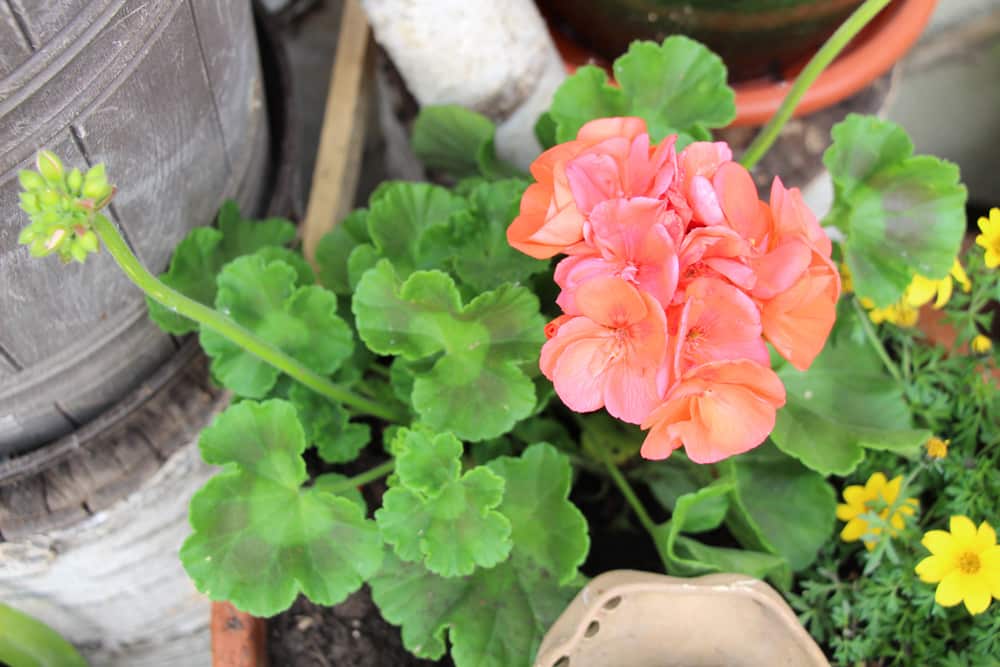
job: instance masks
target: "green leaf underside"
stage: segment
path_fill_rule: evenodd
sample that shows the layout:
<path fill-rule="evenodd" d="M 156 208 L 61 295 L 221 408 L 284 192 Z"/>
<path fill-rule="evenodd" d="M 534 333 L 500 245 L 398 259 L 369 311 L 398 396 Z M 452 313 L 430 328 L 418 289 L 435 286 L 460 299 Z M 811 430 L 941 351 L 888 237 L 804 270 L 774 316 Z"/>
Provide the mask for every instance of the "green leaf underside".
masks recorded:
<path fill-rule="evenodd" d="M 682 495 L 677 499 L 671 520 L 656 527 L 654 538 L 661 555 L 667 565 L 669 573 L 686 576 L 719 572 L 737 572 L 760 578 L 771 577 L 780 585 L 784 586 L 791 580 L 786 561 L 779 556 L 758 551 L 710 546 L 682 535 L 691 517 L 708 516 L 715 512 L 720 498 L 726 498 L 735 487 L 733 480 L 720 480 L 691 493 Z M 704 509 L 706 505 L 711 509 Z"/>
<path fill-rule="evenodd" d="M 416 156 L 429 168 L 443 171 L 456 178 L 479 174 L 478 154 L 489 145 L 492 152 L 492 140 L 495 130 L 493 122 L 483 115 L 455 104 L 423 107 L 414 122 L 411 143 Z"/>
<path fill-rule="evenodd" d="M 671 133 L 679 133 L 678 148 L 694 140 L 709 140 L 710 136 L 708 129 L 728 125 L 735 116 L 734 92 L 726 83 L 726 69 L 720 58 L 702 45 L 683 36 L 672 36 L 660 43 L 634 41 L 628 51 L 615 61 L 613 69 L 619 88 L 609 84 L 604 70 L 594 66 L 584 66 L 565 81 L 555 94 L 546 121 L 535 128 L 546 139 L 555 125 L 554 137 L 560 143 L 574 139 L 584 123 L 599 118 L 621 116 L 638 116 L 646 120 L 652 140 L 658 142 Z"/>
<path fill-rule="evenodd" d="M 955 165 L 931 156 L 914 156 L 912 143 L 904 130 L 896 124 L 873 117 L 852 114 L 832 129 L 833 143 L 824 156 L 824 163 L 830 171 L 835 185 L 835 205 L 824 223 L 834 225 L 846 234 L 845 260 L 852 273 L 855 291 L 859 296 L 871 298 L 878 306 L 886 306 L 897 301 L 916 273 L 937 280 L 947 275 L 958 252 L 966 225 L 966 188 L 959 183 L 959 171 Z"/>
<path fill-rule="evenodd" d="M 218 229 L 205 227 L 195 228 L 179 243 L 174 252 L 167 272 L 160 275 L 160 279 L 164 284 L 209 307 L 214 304 L 216 293 L 216 276 L 227 263 L 241 256 L 254 253 L 263 248 L 284 246 L 295 238 L 295 226 L 285 219 L 247 220 L 243 219 L 235 202 L 227 200 L 220 209 L 218 216 Z M 198 330 L 195 322 L 172 311 L 147 297 L 150 317 L 162 330 L 175 335 L 181 335 Z"/>
<path fill-rule="evenodd" d="M 548 444 L 534 444 L 519 457 L 501 457 L 485 466 L 505 480 L 504 498 L 498 509 L 510 520 L 514 545 L 509 559 L 489 569 L 478 568 L 468 577 L 444 578 L 431 573 L 417 563 L 406 563 L 390 553 L 381 571 L 370 581 L 375 601 L 387 620 L 402 627 L 404 646 L 419 656 L 436 659 L 445 653 L 445 631 L 449 633 L 453 659 L 458 667 L 507 667 L 530 664 L 542 637 L 578 590 L 581 581 L 575 568 L 585 559 L 589 543 L 586 523 L 581 513 L 568 500 L 571 470 L 568 459 Z M 443 473 L 428 471 L 418 479 L 422 484 L 433 485 Z"/>
<path fill-rule="evenodd" d="M 273 400 L 263 403 L 244 401 L 227 409 L 202 433 L 199 443 L 205 462 L 226 467 L 194 495 L 189 517 L 193 530 L 181 550 L 181 561 L 200 592 L 215 600 L 228 600 L 243 611 L 259 616 L 271 616 L 289 607 L 300 591 L 317 603 L 331 605 L 342 601 L 380 568 L 383 550 L 378 529 L 355 500 L 330 494 L 320 486 L 301 488 L 308 476 L 301 456 L 306 442 L 293 405 L 285 401 Z"/>
<path fill-rule="evenodd" d="M 404 429 L 397 434 L 392 446 L 397 461 L 396 474 L 383 498 L 383 506 L 376 513 L 376 519 L 385 541 L 393 546 L 397 556 L 406 561 L 420 561 L 432 572 L 445 577 L 469 575 L 478 567 L 489 568 L 506 559 L 511 549 L 509 520 L 495 509 L 504 495 L 504 479 L 483 467 L 476 467 L 460 475 L 462 443 L 449 433 L 431 437 L 423 432 Z"/>
<path fill-rule="evenodd" d="M 777 450 L 772 445 L 766 444 L 756 449 L 728 460 L 725 470 L 734 481 L 731 509 L 727 525 L 745 547 L 773 553 L 785 558 L 793 571 L 802 570 L 814 561 L 820 548 L 830 537 L 835 525 L 836 493 L 824 477 Z"/>
<path fill-rule="evenodd" d="M 417 254 L 418 242 L 423 231 L 429 226 L 445 222 L 451 214 L 468 208 L 465 199 L 455 195 L 445 188 L 424 183 L 390 182 L 373 195 L 367 218 L 368 229 L 374 251 L 355 249 L 348 262 L 357 262 L 353 255 L 360 251 L 363 256 L 369 255 L 373 258 L 384 258 L 391 261 L 399 275 L 404 276 L 419 268 L 434 268 L 422 264 Z"/>
<path fill-rule="evenodd" d="M 412 405 L 426 424 L 436 431 L 450 431 L 463 440 L 477 441 L 496 437 L 510 430 L 516 422 L 529 415 L 536 402 L 533 382 L 519 366 L 536 360 L 544 336 L 537 298 L 526 288 L 506 285 L 480 295 L 463 307 L 454 279 L 439 271 L 418 271 L 401 282 L 389 261 L 383 260 L 365 274 L 358 285 L 352 304 L 360 337 L 375 354 L 398 355 L 413 361 L 443 353 L 428 371 L 414 373 Z"/>
<path fill-rule="evenodd" d="M 340 295 L 350 295 L 352 291 L 348 270 L 348 258 L 355 247 L 370 242 L 367 227 L 367 209 L 358 209 L 352 212 L 329 232 L 322 237 L 316 248 L 316 262 L 319 269 L 319 279 L 324 286 Z"/>
<path fill-rule="evenodd" d="M 336 295 L 318 286 L 295 287 L 297 276 L 295 269 L 279 260 L 267 262 L 262 256 L 252 255 L 239 258 L 226 265 L 219 275 L 215 307 L 261 338 L 323 375 L 332 374 L 352 352 L 353 338 L 350 328 L 337 314 Z M 243 397 L 262 398 L 273 387 L 280 373 L 277 369 L 214 331 L 206 329 L 199 334 L 202 347 L 212 359 L 212 376 Z"/>
<path fill-rule="evenodd" d="M 515 250 L 507 243 L 506 229 L 517 215 L 521 197 L 527 184 L 517 178 L 499 181 L 482 183 L 472 189 L 468 196 L 468 209 L 450 215 L 447 221 L 428 228 L 420 238 L 419 251 L 424 266 L 450 267 L 459 279 L 477 292 L 493 289 L 504 283 L 524 282 L 532 275 L 546 270 L 548 265 Z"/>
<path fill-rule="evenodd" d="M 821 474 L 848 475 L 864 457 L 864 448 L 895 451 L 905 455 L 915 454 L 930 435 L 928 431 L 912 428 L 911 416 L 899 385 L 883 371 L 881 361 L 867 343 L 843 339 L 828 344 L 807 372 L 800 372 L 788 365 L 777 371 L 786 387 L 787 404 L 778 411 L 776 423 L 771 439 L 780 449 Z"/>
<path fill-rule="evenodd" d="M 349 423 L 349 415 L 343 407 L 327 398 L 312 391 L 296 382 L 290 390 L 288 398 L 295 407 L 308 442 L 315 445 L 321 458 L 328 463 L 341 463 L 353 461 L 364 447 L 371 441 L 371 430 L 368 424 Z"/>

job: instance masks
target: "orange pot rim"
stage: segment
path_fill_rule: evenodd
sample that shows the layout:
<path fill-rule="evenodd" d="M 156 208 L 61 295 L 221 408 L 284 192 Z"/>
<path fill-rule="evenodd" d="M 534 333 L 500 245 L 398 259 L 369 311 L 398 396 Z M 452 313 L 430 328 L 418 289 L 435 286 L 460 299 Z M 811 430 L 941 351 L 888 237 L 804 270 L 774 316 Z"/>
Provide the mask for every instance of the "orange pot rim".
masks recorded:
<path fill-rule="evenodd" d="M 937 4 L 937 0 L 896 0 L 885 9 L 859 34 L 827 69 L 819 76 L 800 101 L 794 113 L 796 117 L 809 114 L 837 103 L 862 90 L 888 71 L 914 45 L 928 22 Z M 759 126 L 767 122 L 778 109 L 795 77 L 808 60 L 804 60 L 786 69 L 781 80 L 757 79 L 734 84 L 736 99 L 736 117 L 730 126 Z M 553 31 L 554 40 L 570 74 L 585 64 L 595 64 L 604 67 L 612 77 L 609 65 Z"/>

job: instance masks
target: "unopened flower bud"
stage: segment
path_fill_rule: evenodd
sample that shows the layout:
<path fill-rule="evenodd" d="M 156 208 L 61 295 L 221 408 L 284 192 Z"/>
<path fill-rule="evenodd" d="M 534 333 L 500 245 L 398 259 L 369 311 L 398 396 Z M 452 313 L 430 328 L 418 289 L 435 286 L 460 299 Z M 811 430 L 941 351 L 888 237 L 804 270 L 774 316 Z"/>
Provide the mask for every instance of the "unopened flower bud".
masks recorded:
<path fill-rule="evenodd" d="M 83 183 L 83 175 L 78 168 L 72 169 L 67 178 L 67 184 L 70 194 L 76 195 L 80 194 Z"/>
<path fill-rule="evenodd" d="M 78 243 L 74 243 L 70 248 L 70 255 L 75 262 L 82 263 L 86 261 L 88 254 L 88 250 Z"/>
<path fill-rule="evenodd" d="M 100 210 L 110 203 L 117 191 L 116 186 L 108 186 L 104 196 L 94 200 L 94 210 Z"/>
<path fill-rule="evenodd" d="M 30 215 L 40 212 L 39 199 L 37 194 L 30 192 L 19 192 L 20 206 L 24 211 Z"/>
<path fill-rule="evenodd" d="M 30 170 L 21 170 L 18 175 L 20 183 L 23 189 L 27 191 L 35 191 L 44 189 L 46 185 L 45 179 L 38 173 Z"/>
<path fill-rule="evenodd" d="M 97 234 L 93 230 L 89 230 L 78 236 L 77 243 L 82 248 L 88 253 L 94 253 L 98 251 L 99 241 Z"/>
<path fill-rule="evenodd" d="M 45 244 L 45 248 L 51 251 L 57 247 L 66 235 L 66 229 L 57 229 L 49 238 Z"/>
<path fill-rule="evenodd" d="M 45 179 L 45 180 L 54 185 L 61 185 L 63 181 L 64 169 L 61 161 L 52 151 L 43 150 L 38 153 L 37 160 L 38 170 Z"/>

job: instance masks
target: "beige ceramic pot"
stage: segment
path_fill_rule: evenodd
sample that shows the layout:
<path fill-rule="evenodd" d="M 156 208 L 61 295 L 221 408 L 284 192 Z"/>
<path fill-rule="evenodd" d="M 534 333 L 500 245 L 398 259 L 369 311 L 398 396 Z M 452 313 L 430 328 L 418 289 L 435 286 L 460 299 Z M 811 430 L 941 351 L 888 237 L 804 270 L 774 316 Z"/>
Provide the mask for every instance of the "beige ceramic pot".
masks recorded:
<path fill-rule="evenodd" d="M 800 624 L 792 610 L 775 590 L 760 580 L 737 574 L 717 574 L 688 579 L 620 569 L 598 576 L 581 591 L 543 639 L 534 667 L 830 667 L 822 652 Z"/>

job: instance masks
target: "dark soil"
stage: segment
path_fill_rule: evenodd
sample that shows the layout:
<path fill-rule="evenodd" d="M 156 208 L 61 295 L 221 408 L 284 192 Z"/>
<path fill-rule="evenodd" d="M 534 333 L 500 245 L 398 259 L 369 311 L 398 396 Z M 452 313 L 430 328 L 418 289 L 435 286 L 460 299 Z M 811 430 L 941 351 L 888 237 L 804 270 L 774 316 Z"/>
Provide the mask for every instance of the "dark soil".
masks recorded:
<path fill-rule="evenodd" d="M 417 667 L 454 666 L 449 657 L 437 662 L 418 659 L 403 648 L 399 629 L 383 620 L 366 587 L 349 597 L 345 602 L 333 607 L 317 606 L 301 596 L 291 608 L 268 622 L 268 654 L 271 667 Z"/>

